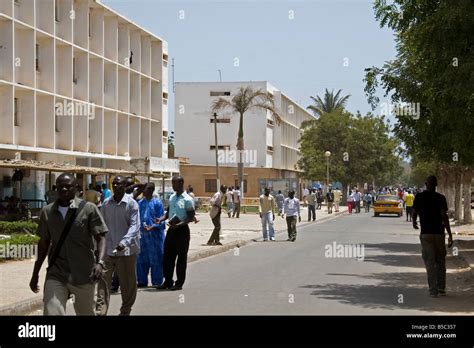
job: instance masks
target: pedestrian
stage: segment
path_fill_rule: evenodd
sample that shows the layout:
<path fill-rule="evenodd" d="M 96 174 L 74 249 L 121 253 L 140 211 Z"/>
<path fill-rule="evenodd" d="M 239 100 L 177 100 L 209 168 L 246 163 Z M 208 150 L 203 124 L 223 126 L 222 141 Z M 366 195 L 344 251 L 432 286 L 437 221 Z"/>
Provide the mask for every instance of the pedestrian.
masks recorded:
<path fill-rule="evenodd" d="M 75 177 L 71 174 L 62 173 L 56 180 L 58 196 L 57 200 L 42 209 L 38 227 L 38 233 L 40 237 L 38 244 L 38 257 L 35 263 L 29 286 L 33 292 L 38 293 L 39 272 L 46 257 L 48 254 L 48 265 L 43 295 L 44 315 L 66 315 L 66 302 L 70 295 L 74 296 L 73 306 L 77 315 L 95 315 L 94 306 L 95 283 L 101 278 L 104 266 L 107 227 L 96 205 L 85 201 L 75 196 L 77 188 Z M 99 257 L 97 261 L 92 251 L 96 245 Z"/>
<path fill-rule="evenodd" d="M 209 213 L 213 224 L 214 225 L 214 229 L 206 245 L 223 245 L 220 241 L 221 224 L 221 220 L 222 200 L 228 188 L 224 185 L 221 185 L 220 190 L 214 194 L 210 201 L 210 206 L 211 208 Z"/>
<path fill-rule="evenodd" d="M 288 193 L 288 198 L 285 199 L 284 204 L 283 217 L 286 216 L 287 227 L 288 233 L 288 241 L 295 242 L 297 234 L 296 228 L 297 218 L 298 216 L 298 222 L 301 222 L 300 207 L 300 203 L 298 199 L 294 197 L 295 193 L 293 190 Z"/>
<path fill-rule="evenodd" d="M 264 194 L 261 195 L 259 199 L 259 214 L 262 223 L 263 241 L 268 241 L 267 226 L 268 224 L 268 230 L 269 236 L 271 241 L 275 241 L 274 223 L 275 215 L 275 201 L 274 197 L 270 194 L 270 190 L 267 186 L 264 190 Z"/>
<path fill-rule="evenodd" d="M 328 210 L 328 214 L 330 214 L 332 213 L 332 209 L 334 200 L 334 194 L 332 191 L 332 186 L 330 185 L 329 184 L 328 191 L 326 194 L 326 197 Z"/>
<path fill-rule="evenodd" d="M 362 196 L 358 189 L 356 187 L 354 195 L 354 203 L 356 212 L 354 213 L 360 213 L 360 205 Z"/>
<path fill-rule="evenodd" d="M 316 209 L 322 210 L 322 203 L 324 200 L 324 196 L 322 190 L 322 188 L 318 188 L 317 195 L 317 205 Z"/>
<path fill-rule="evenodd" d="M 187 260 L 190 238 L 190 230 L 188 224 L 193 221 L 195 210 L 193 199 L 184 191 L 184 180 L 182 176 L 174 176 L 172 179 L 172 186 L 174 191 L 169 200 L 169 205 L 165 212 L 164 216 L 156 220 L 157 224 L 167 220 L 169 225 L 164 244 L 164 261 L 163 265 L 164 275 L 164 283 L 157 289 L 162 290 L 173 290 L 171 291 L 181 290 L 184 284 L 186 276 Z M 177 279 L 174 283 L 173 276 L 176 266 Z"/>
<path fill-rule="evenodd" d="M 352 214 L 353 206 L 354 202 L 353 201 L 353 192 L 350 190 L 348 190 L 347 197 L 348 210 L 349 214 Z"/>
<path fill-rule="evenodd" d="M 105 221 L 109 229 L 107 236 L 107 255 L 105 259 L 105 285 L 100 282 L 99 293 L 105 293 L 105 297 L 98 303 L 97 310 L 100 315 L 106 315 L 108 311 L 108 305 L 110 300 L 109 293 L 104 287 L 111 290 L 113 273 L 116 272 L 120 280 L 122 304 L 120 310 L 120 315 L 130 315 L 137 293 L 137 282 L 136 267 L 137 255 L 140 251 L 140 216 L 138 204 L 131 196 L 125 193 L 126 185 L 126 178 L 119 175 L 114 178 L 112 183 L 113 195 L 104 201 L 101 211 Z"/>
<path fill-rule="evenodd" d="M 413 227 L 418 230 L 417 220 L 418 214 L 420 217 L 420 226 L 421 224 L 420 238 L 422 249 L 422 255 L 427 272 L 430 297 L 446 296 L 446 266 L 445 259 L 446 255 L 445 234 L 445 228 L 448 233 L 448 247 L 452 246 L 453 240 L 447 213 L 448 209 L 447 202 L 445 196 L 436 192 L 437 180 L 436 176 L 429 176 L 426 181 L 426 191 L 416 195 L 413 206 Z"/>
<path fill-rule="evenodd" d="M 339 207 L 341 202 L 342 194 L 341 190 L 338 188 L 337 188 L 333 191 L 334 195 L 334 204 L 335 212 L 339 212 Z"/>
<path fill-rule="evenodd" d="M 143 191 L 143 197 L 138 203 L 140 215 L 140 236 L 140 251 L 137 258 L 137 288 L 148 287 L 148 277 L 151 272 L 151 283 L 153 287 L 159 287 L 163 282 L 163 262 L 165 231 L 165 223 L 163 222 L 158 224 L 154 221 L 164 215 L 164 210 L 162 202 L 157 198 L 153 196 L 155 189 L 154 183 L 150 182 L 145 185 Z"/>
<path fill-rule="evenodd" d="M 227 213 L 229 218 L 233 217 L 232 216 L 234 203 L 233 205 L 233 187 L 229 187 L 225 195 L 226 204 L 227 208 Z"/>
<path fill-rule="evenodd" d="M 414 205 L 415 196 L 413 195 L 411 190 L 408 190 L 408 192 L 405 196 L 405 200 L 404 200 L 406 211 L 406 221 L 412 221 L 413 203 Z"/>
<path fill-rule="evenodd" d="M 240 187 L 238 186 L 237 185 L 233 191 L 233 198 L 234 210 L 232 216 L 233 217 L 239 218 L 240 214 L 241 200 L 241 196 Z"/>
<path fill-rule="evenodd" d="M 304 187 L 303 192 L 303 206 L 306 207 L 307 203 L 307 198 L 309 194 L 309 192 L 308 188 Z"/>
<path fill-rule="evenodd" d="M 278 210 L 278 216 L 281 216 L 283 212 L 283 205 L 285 198 L 281 191 L 282 190 L 279 190 L 277 196 L 276 194 L 276 199 Z"/>
<path fill-rule="evenodd" d="M 103 192 L 102 199 L 104 200 L 110 197 L 112 194 L 111 190 L 109 189 L 106 183 L 103 183 L 102 186 L 102 194 Z"/>
<path fill-rule="evenodd" d="M 315 210 L 316 206 L 316 195 L 314 191 L 315 190 L 310 189 L 307 197 L 308 209 L 308 221 L 315 221 L 316 219 L 316 214 Z"/>
<path fill-rule="evenodd" d="M 98 207 L 99 205 L 100 207 L 102 194 L 93 188 L 92 184 L 89 184 L 89 188 L 85 193 L 85 200 L 92 203 L 96 204 Z"/>
<path fill-rule="evenodd" d="M 372 202 L 372 195 L 367 191 L 366 191 L 363 198 L 364 202 L 365 212 L 370 212 L 370 206 Z"/>

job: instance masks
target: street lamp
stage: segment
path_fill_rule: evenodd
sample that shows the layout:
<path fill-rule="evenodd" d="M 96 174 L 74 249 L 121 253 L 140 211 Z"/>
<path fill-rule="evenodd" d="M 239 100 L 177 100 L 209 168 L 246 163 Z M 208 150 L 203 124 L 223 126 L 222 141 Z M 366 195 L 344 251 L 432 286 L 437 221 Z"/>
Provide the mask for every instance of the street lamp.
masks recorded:
<path fill-rule="evenodd" d="M 326 151 L 324 155 L 326 157 L 327 169 L 326 187 L 326 191 L 329 186 L 329 159 L 331 155 L 331 153 L 330 151 Z"/>
<path fill-rule="evenodd" d="M 214 113 L 214 121 L 215 141 L 215 150 L 216 170 L 216 180 L 217 190 L 221 189 L 220 188 L 220 175 L 219 170 L 218 153 L 218 149 L 217 130 L 217 113 Z"/>

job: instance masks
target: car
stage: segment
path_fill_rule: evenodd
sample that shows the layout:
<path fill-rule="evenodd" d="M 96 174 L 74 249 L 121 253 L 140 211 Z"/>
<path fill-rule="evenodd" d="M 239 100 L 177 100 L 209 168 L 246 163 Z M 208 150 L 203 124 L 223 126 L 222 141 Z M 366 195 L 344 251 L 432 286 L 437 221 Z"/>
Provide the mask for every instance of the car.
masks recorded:
<path fill-rule="evenodd" d="M 395 195 L 379 195 L 376 200 L 373 206 L 374 212 L 374 216 L 377 217 L 381 214 L 397 214 L 400 218 L 403 214 L 403 206 L 399 198 Z"/>

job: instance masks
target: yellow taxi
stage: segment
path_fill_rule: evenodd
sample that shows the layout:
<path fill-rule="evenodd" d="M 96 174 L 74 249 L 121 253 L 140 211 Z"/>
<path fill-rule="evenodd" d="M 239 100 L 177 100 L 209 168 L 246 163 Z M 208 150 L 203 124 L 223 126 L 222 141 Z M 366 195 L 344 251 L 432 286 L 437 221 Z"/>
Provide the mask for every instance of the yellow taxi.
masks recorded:
<path fill-rule="evenodd" d="M 375 218 L 381 214 L 397 214 L 400 218 L 403 214 L 403 207 L 401 202 L 399 198 L 395 195 L 379 195 L 373 206 Z"/>

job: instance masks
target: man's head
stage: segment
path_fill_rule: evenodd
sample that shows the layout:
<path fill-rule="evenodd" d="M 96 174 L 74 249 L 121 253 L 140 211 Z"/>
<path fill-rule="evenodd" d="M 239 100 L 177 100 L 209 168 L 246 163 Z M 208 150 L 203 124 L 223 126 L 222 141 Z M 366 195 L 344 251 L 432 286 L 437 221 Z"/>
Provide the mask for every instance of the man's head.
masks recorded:
<path fill-rule="evenodd" d="M 293 191 L 289 191 L 288 195 L 290 199 L 293 199 L 295 194 L 295 191 L 291 190 Z"/>
<path fill-rule="evenodd" d="M 97 191 L 101 191 L 101 187 L 98 183 L 95 187 L 96 192 Z"/>
<path fill-rule="evenodd" d="M 426 180 L 426 187 L 428 191 L 435 191 L 437 186 L 437 180 L 436 176 L 432 175 L 430 176 L 428 176 Z"/>
<path fill-rule="evenodd" d="M 227 189 L 227 186 L 225 185 L 221 185 L 220 188 L 220 192 L 225 193 L 226 193 Z"/>
<path fill-rule="evenodd" d="M 146 199 L 150 200 L 153 196 L 153 194 L 155 190 L 155 184 L 152 182 L 148 182 L 150 183 L 146 183 L 144 189 L 143 194 Z"/>
<path fill-rule="evenodd" d="M 76 179 L 73 174 L 67 173 L 62 173 L 56 180 L 56 185 L 58 192 L 58 196 L 60 201 L 65 203 L 70 201 L 75 198 L 75 194 L 77 189 Z"/>
<path fill-rule="evenodd" d="M 125 192 L 128 194 L 132 194 L 133 192 L 133 186 L 135 182 L 133 178 L 133 177 L 128 176 L 125 180 L 125 185 L 126 187 Z"/>
<path fill-rule="evenodd" d="M 264 194 L 265 196 L 269 196 L 270 192 L 270 188 L 266 187 L 264 190 Z"/>
<path fill-rule="evenodd" d="M 119 175 L 115 177 L 112 182 L 112 186 L 114 193 L 114 195 L 119 196 L 123 195 L 125 192 L 126 185 L 126 181 L 125 177 Z"/>
<path fill-rule="evenodd" d="M 240 188 L 240 186 L 236 186 L 236 188 L 234 189 L 239 190 Z"/>
<path fill-rule="evenodd" d="M 408 190 L 408 194 L 411 194 L 413 192 L 410 190 Z"/>
<path fill-rule="evenodd" d="M 107 189 L 107 184 L 105 183 L 102 184 L 102 188 L 103 190 Z"/>
<path fill-rule="evenodd" d="M 184 180 L 182 176 L 178 175 L 172 177 L 172 187 L 175 192 L 183 192 L 184 182 Z"/>
<path fill-rule="evenodd" d="M 281 194 L 281 190 L 278 190 L 278 194 Z"/>

